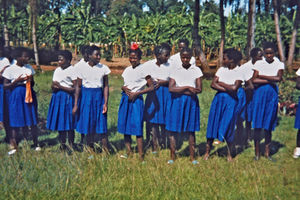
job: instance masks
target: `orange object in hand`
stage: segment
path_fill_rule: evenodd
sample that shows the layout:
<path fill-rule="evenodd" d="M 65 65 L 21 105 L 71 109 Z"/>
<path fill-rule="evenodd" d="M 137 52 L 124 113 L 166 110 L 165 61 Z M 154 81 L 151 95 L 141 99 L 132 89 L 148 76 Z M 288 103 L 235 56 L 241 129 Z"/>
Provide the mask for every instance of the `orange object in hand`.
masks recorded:
<path fill-rule="evenodd" d="M 25 99 L 25 103 L 32 103 L 33 101 L 32 94 L 31 85 L 31 81 L 29 80 L 27 80 L 26 85 L 26 90 Z"/>

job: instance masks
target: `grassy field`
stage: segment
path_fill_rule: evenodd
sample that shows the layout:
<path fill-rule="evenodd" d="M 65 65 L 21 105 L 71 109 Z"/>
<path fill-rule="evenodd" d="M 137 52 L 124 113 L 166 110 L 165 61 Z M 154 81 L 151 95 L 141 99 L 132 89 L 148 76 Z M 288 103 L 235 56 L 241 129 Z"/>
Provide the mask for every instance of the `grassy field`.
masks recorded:
<path fill-rule="evenodd" d="M 295 146 L 296 131 L 293 127 L 294 121 L 293 117 L 280 116 L 279 125 L 274 132 L 271 152 L 277 161 L 271 162 L 263 158 L 257 162 L 253 161 L 254 152 L 253 141 L 248 148 L 237 148 L 234 162 L 228 164 L 225 154 L 227 149 L 225 143 L 214 147 L 212 155 L 208 161 L 203 161 L 201 157 L 205 150 L 207 120 L 210 104 L 215 93 L 209 86 L 210 81 L 204 80 L 204 91 L 199 96 L 201 111 L 201 131 L 196 133 L 197 153 L 200 164 L 196 166 L 190 164 L 186 140 L 178 151 L 178 160 L 171 166 L 166 163 L 169 158 L 169 150 L 161 150 L 157 156 L 151 155 L 151 149 L 146 149 L 145 164 L 140 163 L 137 155 L 125 160 L 119 157 L 124 151 L 123 136 L 117 132 L 117 114 L 119 103 L 121 97 L 120 90 L 122 79 L 119 75 L 110 75 L 110 94 L 108 119 L 109 137 L 112 154 L 108 156 L 101 153 L 94 153 L 86 150 L 76 151 L 71 154 L 60 151 L 56 132 L 49 132 L 43 128 L 51 95 L 50 87 L 52 76 L 52 72 L 35 75 L 36 84 L 35 89 L 38 93 L 39 105 L 39 112 L 42 123 L 40 124 L 41 130 L 39 140 L 43 147 L 42 152 L 34 152 L 30 147 L 32 141 L 23 140 L 20 144 L 20 151 L 12 157 L 7 156 L 8 146 L 4 142 L 0 142 L 0 199 L 290 199 L 300 199 L 300 159 L 296 160 L 291 157 Z M 0 131 L 0 141 L 4 140 L 4 132 Z M 76 143 L 80 142 L 80 135 L 76 134 Z M 93 159 L 89 159 L 92 154 Z"/>

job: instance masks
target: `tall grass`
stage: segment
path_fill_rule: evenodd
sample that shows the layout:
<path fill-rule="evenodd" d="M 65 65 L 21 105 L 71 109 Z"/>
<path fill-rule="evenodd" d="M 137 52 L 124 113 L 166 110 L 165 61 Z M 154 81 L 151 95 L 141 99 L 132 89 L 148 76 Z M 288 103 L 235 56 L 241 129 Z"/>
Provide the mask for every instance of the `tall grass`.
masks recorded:
<path fill-rule="evenodd" d="M 59 145 L 57 141 L 57 133 L 43 132 L 39 139 L 44 146 L 42 152 L 34 152 L 30 147 L 31 141 L 22 141 L 20 145 L 20 151 L 12 157 L 7 156 L 8 145 L 0 143 L 0 199 L 300 199 L 299 185 L 300 187 L 299 175 L 300 171 L 299 162 L 291 157 L 295 143 L 296 132 L 293 128 L 294 119 L 290 117 L 281 117 L 279 125 L 273 133 L 272 153 L 277 162 L 271 162 L 263 158 L 257 162 L 253 161 L 254 152 L 252 142 L 251 147 L 243 149 L 239 148 L 233 162 L 229 164 L 224 156 L 226 144 L 219 145 L 213 149 L 211 158 L 207 161 L 202 161 L 201 157 L 204 153 L 206 128 L 210 104 L 215 93 L 209 86 L 210 81 L 204 80 L 204 91 L 199 96 L 201 111 L 201 130 L 196 133 L 197 145 L 197 153 L 200 164 L 196 166 L 192 165 L 189 160 L 186 140 L 178 151 L 178 158 L 173 166 L 166 163 L 169 158 L 169 150 L 161 150 L 157 156 L 152 155 L 150 150 L 146 150 L 145 163 L 139 162 L 137 154 L 129 159 L 120 159 L 120 154 L 124 153 L 123 136 L 116 131 L 118 105 L 121 97 L 121 87 L 123 81 L 119 75 L 110 75 L 110 92 L 108 120 L 109 138 L 112 148 L 112 154 L 107 156 L 101 153 L 94 153 L 87 150 L 75 151 L 71 154 L 59 151 Z M 52 72 L 35 75 L 36 84 L 35 88 L 38 94 L 39 104 L 39 116 L 45 120 L 51 95 L 50 89 Z M 0 131 L 0 139 L 4 139 L 4 132 Z M 79 142 L 80 134 L 76 134 L 76 142 Z"/>

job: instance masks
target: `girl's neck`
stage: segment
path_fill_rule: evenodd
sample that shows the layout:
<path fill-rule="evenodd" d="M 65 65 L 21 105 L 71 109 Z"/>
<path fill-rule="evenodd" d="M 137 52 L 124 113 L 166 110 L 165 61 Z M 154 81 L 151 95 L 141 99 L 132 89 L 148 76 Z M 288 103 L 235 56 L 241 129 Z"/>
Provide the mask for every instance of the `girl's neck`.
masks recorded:
<path fill-rule="evenodd" d="M 191 65 L 192 64 L 187 64 L 189 65 L 183 65 L 181 66 L 185 69 L 189 69 Z"/>
<path fill-rule="evenodd" d="M 233 64 L 230 65 L 226 67 L 230 70 L 234 69 L 237 65 Z"/>
<path fill-rule="evenodd" d="M 161 63 L 157 60 L 156 64 L 159 68 L 160 66 L 162 63 Z"/>
<path fill-rule="evenodd" d="M 70 65 L 66 65 L 64 66 L 60 66 L 63 70 L 67 69 Z"/>
<path fill-rule="evenodd" d="M 20 67 L 23 67 L 24 65 L 23 63 L 23 65 L 17 62 L 16 61 L 16 65 Z"/>
<path fill-rule="evenodd" d="M 134 66 L 131 67 L 134 69 L 140 65 L 140 63 Z"/>
<path fill-rule="evenodd" d="M 90 61 L 88 62 L 89 66 L 91 66 L 92 67 L 96 65 L 97 63 L 92 62 L 94 61 Z"/>

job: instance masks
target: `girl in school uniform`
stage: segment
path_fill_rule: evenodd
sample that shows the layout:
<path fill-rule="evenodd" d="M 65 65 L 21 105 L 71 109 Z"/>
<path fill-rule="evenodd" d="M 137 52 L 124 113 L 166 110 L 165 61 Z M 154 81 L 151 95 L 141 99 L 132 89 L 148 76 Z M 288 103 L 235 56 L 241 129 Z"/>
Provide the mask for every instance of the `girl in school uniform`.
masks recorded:
<path fill-rule="evenodd" d="M 3 85 L 3 79 L 2 75 L 4 71 L 10 64 L 9 60 L 4 56 L 4 43 L 2 37 L 0 40 L 1 43 L 0 48 L 0 129 L 5 128 L 6 135 L 5 140 L 7 142 L 9 142 L 9 133 L 8 114 L 7 110 L 8 111 L 7 107 L 8 107 L 7 103 L 7 98 L 9 94 L 5 94 L 8 93 L 4 90 Z"/>
<path fill-rule="evenodd" d="M 298 128 L 297 137 L 296 144 L 296 148 L 295 148 L 293 156 L 294 158 L 298 158 L 300 155 L 300 105 L 299 107 L 300 103 L 300 99 L 299 97 L 297 112 L 296 111 L 295 126 L 294 126 L 297 130 Z M 300 68 L 299 68 L 296 73 L 297 77 L 296 87 L 299 91 L 300 89 Z"/>
<path fill-rule="evenodd" d="M 129 51 L 129 60 L 132 66 L 126 68 L 122 74 L 124 80 L 124 84 L 122 87 L 122 97 L 120 103 L 118 115 L 118 132 L 124 135 L 125 144 L 127 152 L 127 154 L 121 156 L 126 159 L 132 153 L 131 148 L 131 136 L 135 135 L 137 140 L 138 152 L 141 160 L 143 160 L 143 116 L 144 104 L 142 95 L 146 93 L 154 90 L 153 84 L 150 76 L 146 75 L 145 71 L 144 66 L 140 64 L 142 53 L 137 44 L 134 43 Z M 145 85 L 148 83 L 149 88 L 145 88 Z"/>
<path fill-rule="evenodd" d="M 81 67 L 81 69 L 78 74 L 78 84 L 80 88 L 81 98 L 79 109 L 79 118 L 77 122 L 76 129 L 79 133 L 87 135 L 87 143 L 92 149 L 94 146 L 94 134 L 101 134 L 101 139 L 103 150 L 108 153 L 107 118 L 108 95 L 109 97 L 108 75 L 111 71 L 107 66 L 100 63 L 100 48 L 94 45 L 87 48 L 86 52 L 89 58 L 87 64 Z M 75 102 L 77 102 L 79 95 L 79 91 L 75 96 Z M 74 110 L 76 113 L 77 105 L 78 104 L 74 104 Z"/>
<path fill-rule="evenodd" d="M 236 68 L 240 61 L 242 56 L 240 52 L 234 49 L 227 49 L 224 51 L 223 64 L 224 66 L 219 68 L 210 86 L 217 91 L 217 93 L 214 98 L 211 105 L 208 121 L 206 138 L 207 136 L 206 152 L 203 158 L 205 160 L 209 159 L 210 152 L 214 139 L 217 139 L 222 142 L 225 141 L 228 145 L 228 149 L 227 160 L 232 161 L 231 149 L 234 136 L 234 128 L 236 120 L 237 105 L 238 105 L 237 91 L 241 85 L 242 80 L 242 76 Z"/>
<path fill-rule="evenodd" d="M 161 44 L 163 45 L 156 46 L 154 50 L 155 55 L 156 59 L 150 61 L 144 64 L 143 63 L 144 68 L 154 81 L 155 91 L 148 93 L 145 101 L 144 120 L 149 124 L 149 128 L 152 134 L 153 152 L 152 153 L 156 154 L 158 149 L 158 141 L 159 139 L 162 146 L 166 144 L 165 137 L 165 125 L 166 121 L 165 121 L 167 105 L 170 95 L 168 88 L 169 80 L 169 74 L 171 69 L 171 65 L 168 62 L 169 57 L 171 48 L 168 44 Z"/>
<path fill-rule="evenodd" d="M 59 67 L 54 71 L 53 78 L 52 86 L 51 87 L 53 92 L 49 107 L 47 119 L 47 123 L 46 127 L 51 130 L 59 132 L 59 138 L 61 145 L 61 149 L 64 150 L 67 148 L 66 143 L 66 138 L 68 135 L 68 141 L 71 148 L 73 147 L 74 143 L 74 134 L 75 122 L 72 114 L 72 110 L 74 105 L 74 95 L 77 76 L 74 70 L 74 67 L 70 64 L 72 59 L 72 53 L 66 50 L 64 51 L 58 51 L 58 61 Z"/>
<path fill-rule="evenodd" d="M 259 143 L 260 143 L 259 136 L 263 129 L 265 134 L 265 157 L 270 160 L 272 160 L 270 153 L 270 148 L 272 133 L 275 129 L 277 122 L 278 98 L 278 88 L 277 83 L 281 81 L 284 69 L 284 64 L 278 60 L 275 56 L 276 45 L 270 42 L 266 42 L 263 47 L 264 55 L 265 59 L 256 62 L 254 66 L 254 71 L 253 82 L 256 86 L 253 97 L 253 101 L 252 126 L 254 129 L 255 155 L 255 160 L 258 160 L 260 156 Z"/>
<path fill-rule="evenodd" d="M 190 62 L 192 55 L 192 50 L 188 48 L 183 48 L 180 53 L 182 63 L 180 68 L 178 65 L 170 74 L 169 85 L 169 89 L 171 93 L 171 98 L 168 105 L 166 116 L 166 129 L 169 133 L 170 145 L 170 152 L 171 158 L 168 162 L 168 164 L 173 164 L 175 159 L 176 142 L 175 135 L 182 133 L 189 133 L 189 145 L 190 159 L 194 165 L 199 163 L 195 158 L 195 131 L 200 131 L 200 112 L 199 103 L 198 99 L 197 94 L 201 93 L 202 89 L 202 82 L 201 78 L 203 75 L 201 69 L 194 65 L 191 65 Z"/>
<path fill-rule="evenodd" d="M 90 46 L 86 45 L 82 45 L 80 48 L 80 50 L 82 57 L 79 62 L 78 62 L 74 65 L 74 69 L 78 76 L 81 70 L 84 70 L 84 67 L 87 63 L 89 59 L 88 54 L 87 56 L 86 49 Z M 73 111 L 73 115 L 75 116 L 78 109 L 78 105 L 80 105 L 80 101 L 81 97 L 79 95 L 79 98 L 73 103 L 76 105 L 76 109 L 74 106 Z M 75 91 L 76 93 L 80 93 L 80 88 L 78 84 L 76 84 Z M 85 134 L 81 134 L 81 139 L 80 144 L 83 144 L 84 142 Z M 77 80 L 76 82 L 78 82 Z"/>
<path fill-rule="evenodd" d="M 24 128 L 31 127 L 31 131 L 33 139 L 34 146 L 36 151 L 39 151 L 37 133 L 37 101 L 35 93 L 32 88 L 34 85 L 34 81 L 33 76 L 35 72 L 32 67 L 28 65 L 29 55 L 29 50 L 22 47 L 17 47 L 13 52 L 13 58 L 17 61 L 9 67 L 3 72 L 4 84 L 4 88 L 11 90 L 8 104 L 9 108 L 9 120 L 11 129 L 10 142 L 10 147 L 11 149 L 8 153 L 9 155 L 14 154 L 17 150 L 18 145 L 16 140 L 18 132 L 20 131 L 20 128 Z M 25 94 L 32 94 L 32 96 Z"/>
<path fill-rule="evenodd" d="M 251 142 L 250 141 L 251 133 L 251 113 L 252 115 L 251 106 L 251 102 L 253 94 L 254 87 L 252 82 L 252 78 L 254 73 L 253 67 L 257 60 L 262 60 L 263 53 L 261 49 L 259 48 L 253 48 L 250 52 L 250 54 L 251 60 L 250 60 L 242 65 L 237 67 L 241 74 L 243 79 L 242 86 L 244 87 L 240 87 L 237 94 L 238 98 L 237 115 L 238 113 L 237 120 L 237 133 L 236 137 L 242 139 L 243 131 L 244 127 L 243 126 L 243 121 L 246 121 L 246 125 L 247 143 Z"/>
<path fill-rule="evenodd" d="M 169 58 L 169 62 L 171 65 L 172 67 L 175 63 L 175 65 L 179 65 L 176 63 L 182 63 L 181 60 L 180 53 L 183 48 L 188 48 L 189 46 L 189 41 L 186 39 L 180 39 L 177 44 L 178 49 L 178 53 L 177 53 L 173 55 Z M 196 65 L 196 61 L 194 57 L 192 55 L 190 62 L 192 65 Z"/>

